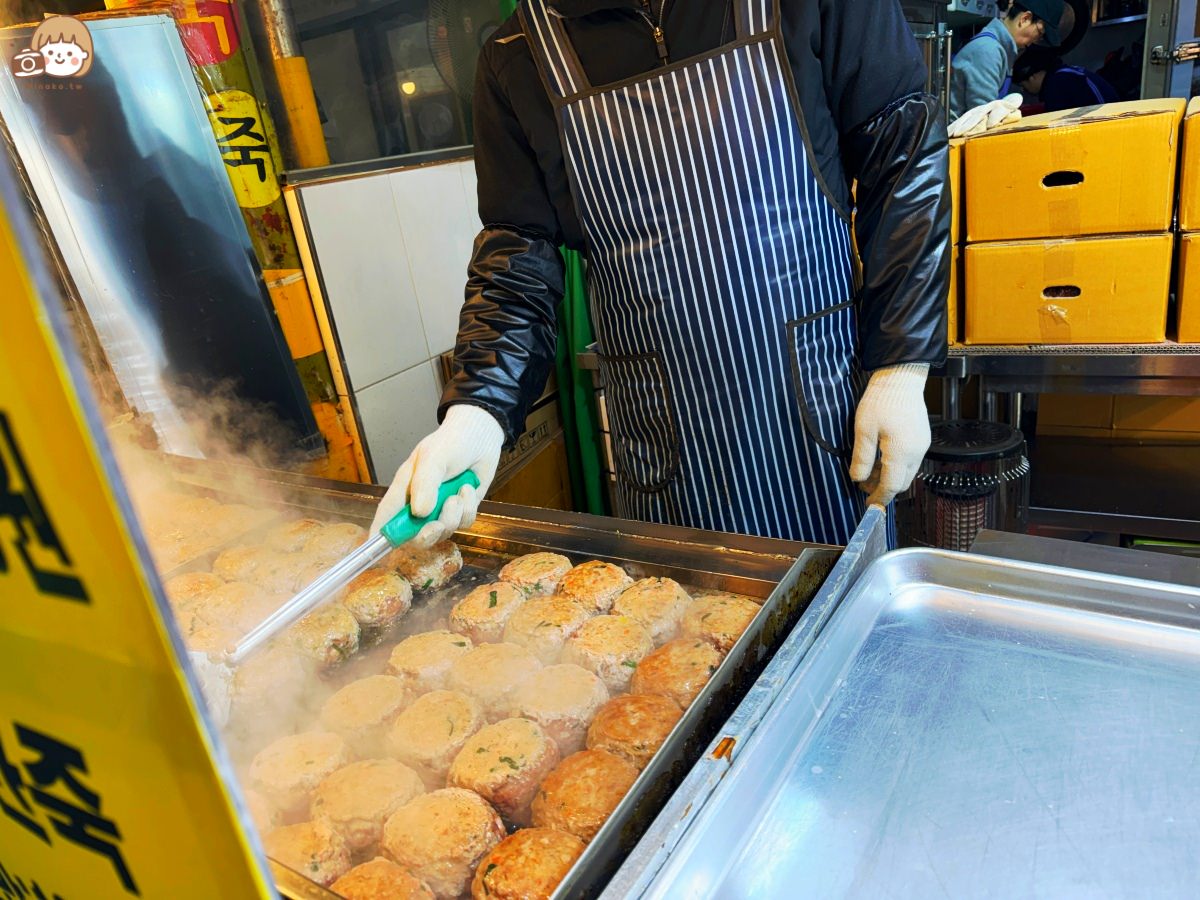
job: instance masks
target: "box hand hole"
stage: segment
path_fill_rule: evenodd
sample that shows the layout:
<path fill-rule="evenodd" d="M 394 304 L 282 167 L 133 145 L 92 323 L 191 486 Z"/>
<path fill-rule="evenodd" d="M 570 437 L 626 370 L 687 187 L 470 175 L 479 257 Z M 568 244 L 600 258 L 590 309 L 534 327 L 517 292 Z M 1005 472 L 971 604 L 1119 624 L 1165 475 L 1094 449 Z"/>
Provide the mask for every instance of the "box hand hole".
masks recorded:
<path fill-rule="evenodd" d="M 1065 170 L 1052 172 L 1046 175 L 1042 180 L 1043 186 L 1050 188 L 1077 185 L 1084 181 L 1084 176 L 1082 172 Z"/>
<path fill-rule="evenodd" d="M 1063 299 L 1076 298 L 1081 295 L 1081 290 L 1078 286 L 1070 285 L 1053 285 L 1045 288 L 1042 293 L 1043 299 Z"/>

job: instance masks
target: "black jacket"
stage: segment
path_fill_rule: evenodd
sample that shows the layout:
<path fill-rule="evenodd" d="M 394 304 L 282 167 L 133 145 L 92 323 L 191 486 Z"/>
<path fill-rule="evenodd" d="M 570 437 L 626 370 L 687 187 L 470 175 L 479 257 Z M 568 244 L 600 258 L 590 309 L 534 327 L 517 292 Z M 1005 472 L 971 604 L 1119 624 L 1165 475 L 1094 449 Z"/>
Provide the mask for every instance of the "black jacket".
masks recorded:
<path fill-rule="evenodd" d="M 946 351 L 945 303 L 949 281 L 949 206 L 945 123 L 935 100 L 924 93 L 924 66 L 897 0 L 780 0 L 784 39 L 818 173 L 847 217 L 851 213 L 851 183 L 856 181 L 855 232 L 864 270 L 859 313 L 863 366 L 868 370 L 908 362 L 940 363 Z M 502 424 L 510 441 L 521 432 L 529 403 L 541 393 L 554 358 L 556 309 L 564 289 L 559 244 L 586 251 L 586 241 L 569 190 L 555 115 L 516 15 L 487 42 L 479 60 L 474 98 L 475 156 L 483 230 L 476 241 L 460 322 L 454 374 L 443 395 L 442 410 L 456 402 L 488 408 Z M 650 71 L 661 64 L 639 0 L 550 0 L 561 14 L 591 83 L 601 85 Z M 666 4 L 662 22 L 671 61 L 704 53 L 734 39 L 732 0 L 647 0 Z"/>

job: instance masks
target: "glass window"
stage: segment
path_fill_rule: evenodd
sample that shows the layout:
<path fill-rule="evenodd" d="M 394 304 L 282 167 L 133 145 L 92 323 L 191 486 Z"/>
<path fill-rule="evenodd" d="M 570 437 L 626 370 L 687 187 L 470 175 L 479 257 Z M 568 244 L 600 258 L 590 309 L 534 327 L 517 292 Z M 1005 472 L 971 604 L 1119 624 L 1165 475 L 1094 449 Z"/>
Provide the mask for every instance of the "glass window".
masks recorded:
<path fill-rule="evenodd" d="M 472 144 L 471 99 L 476 61 L 482 44 L 502 23 L 499 0 L 293 0 L 292 9 L 311 74 L 332 163 L 346 163 Z"/>

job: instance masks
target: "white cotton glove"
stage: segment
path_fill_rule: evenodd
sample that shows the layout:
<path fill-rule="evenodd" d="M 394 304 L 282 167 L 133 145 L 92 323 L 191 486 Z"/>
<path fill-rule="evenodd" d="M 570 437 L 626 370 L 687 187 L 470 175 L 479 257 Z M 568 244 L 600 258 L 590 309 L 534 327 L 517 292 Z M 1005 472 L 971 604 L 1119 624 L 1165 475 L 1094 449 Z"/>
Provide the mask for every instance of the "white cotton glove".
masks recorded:
<path fill-rule="evenodd" d="M 1013 123 L 1022 119 L 1020 110 L 1023 100 L 1021 93 L 1013 93 L 1003 98 L 972 108 L 956 119 L 948 128 L 948 137 L 953 138 L 963 137 L 983 133 L 1000 125 Z"/>
<path fill-rule="evenodd" d="M 851 479 L 869 494 L 868 503 L 886 506 L 911 484 L 930 445 L 930 431 L 924 395 L 928 364 L 905 364 L 878 370 L 872 373 L 856 412 L 853 454 L 849 472 Z"/>
<path fill-rule="evenodd" d="M 412 543 L 419 547 L 429 547 L 474 522 L 480 501 L 485 495 L 495 475 L 504 440 L 503 430 L 495 417 L 481 407 L 459 404 L 449 408 L 440 427 L 421 441 L 398 470 L 376 513 L 372 528 L 373 535 L 408 503 L 417 517 L 429 516 L 436 504 L 438 491 L 442 483 L 469 470 L 473 470 L 480 482 L 478 489 L 466 486 L 444 503 L 439 519 L 425 525 Z"/>

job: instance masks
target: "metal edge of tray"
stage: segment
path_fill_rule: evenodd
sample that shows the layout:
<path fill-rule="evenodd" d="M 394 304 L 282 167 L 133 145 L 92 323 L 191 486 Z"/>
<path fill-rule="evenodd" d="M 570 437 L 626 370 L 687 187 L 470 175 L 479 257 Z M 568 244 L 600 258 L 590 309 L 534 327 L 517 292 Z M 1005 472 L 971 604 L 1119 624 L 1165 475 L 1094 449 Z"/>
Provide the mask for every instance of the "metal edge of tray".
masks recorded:
<path fill-rule="evenodd" d="M 853 614 L 859 598 L 882 609 L 904 585 L 935 584 L 958 592 L 982 594 L 990 589 L 1018 595 L 1025 602 L 1154 623 L 1200 630 L 1200 590 L 1185 586 L 1048 565 L 928 548 L 905 548 L 870 559 L 844 593 L 834 613 L 839 617 Z M 737 805 L 741 796 L 755 797 L 755 785 L 743 785 L 741 776 L 756 778 L 766 777 L 762 769 L 752 765 L 755 753 L 781 731 L 771 725 L 785 713 L 785 699 L 799 690 L 810 670 L 825 663 L 820 646 L 802 658 L 781 687 L 781 699 L 768 710 L 761 727 L 746 743 L 744 756 L 751 761 L 739 767 L 731 765 L 708 795 L 709 806 L 693 819 L 692 831 L 683 837 L 698 836 L 709 823 L 699 821 L 706 812 L 709 819 L 727 804 Z M 636 896 L 643 896 L 657 887 L 659 896 L 671 896 L 671 884 L 654 882 L 670 877 L 660 865 L 652 877 L 638 880 Z M 739 825 L 720 818 L 712 827 L 739 829 Z M 830 633 L 836 621 L 827 621 L 818 638 Z M 686 857 L 670 861 L 686 866 Z M 753 808 L 754 800 L 740 808 Z M 814 706 L 811 713 L 821 715 L 820 710 Z M 635 896 L 633 892 L 613 896 Z M 668 862 L 665 853 L 659 863 Z M 798 705 L 807 712 L 809 705 Z"/>
<path fill-rule="evenodd" d="M 610 879 L 635 847 L 737 706 L 754 684 L 776 650 L 814 600 L 836 563 L 837 551 L 811 548 L 803 551 L 691 704 L 656 753 L 553 893 L 553 899 L 598 897 Z"/>
<path fill-rule="evenodd" d="M 339 895 L 319 885 L 292 869 L 268 857 L 267 861 L 276 889 L 281 897 L 291 900 L 338 900 Z"/>
<path fill-rule="evenodd" d="M 603 891 L 602 900 L 640 896 L 651 882 L 733 764 L 739 751 L 759 725 L 828 620 L 863 572 L 887 551 L 886 518 L 881 509 L 871 507 L 865 515 L 828 577 L 777 653 L 666 804 Z"/>
<path fill-rule="evenodd" d="M 463 547 L 482 555 L 552 549 L 628 565 L 633 571 L 657 575 L 686 574 L 696 587 L 727 589 L 765 598 L 802 553 L 808 549 L 841 552 L 839 547 L 706 531 L 554 510 L 483 501 L 475 525 L 453 537 Z M 216 465 L 177 458 L 172 460 L 177 475 L 187 484 L 220 493 L 229 489 L 223 469 L 254 481 L 276 496 L 276 502 L 293 506 L 298 514 L 326 513 L 369 522 L 385 489 L 379 486 L 354 484 L 240 465 Z M 170 574 L 195 568 L 196 561 L 188 561 Z"/>

